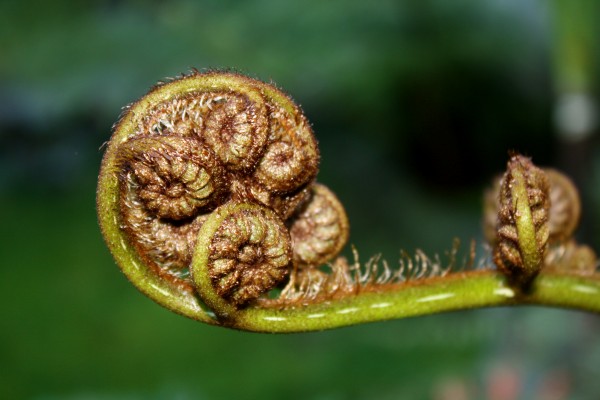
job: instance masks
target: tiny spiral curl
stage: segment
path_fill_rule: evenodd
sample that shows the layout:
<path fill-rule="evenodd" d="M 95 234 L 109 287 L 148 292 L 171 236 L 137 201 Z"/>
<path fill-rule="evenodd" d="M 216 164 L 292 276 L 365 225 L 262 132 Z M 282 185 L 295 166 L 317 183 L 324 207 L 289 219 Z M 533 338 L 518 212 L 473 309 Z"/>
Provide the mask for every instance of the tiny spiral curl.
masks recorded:
<path fill-rule="evenodd" d="M 158 137 L 142 137 L 133 139 L 121 145 L 120 152 L 137 182 L 137 190 L 140 199 L 148 210 L 152 212 L 159 218 L 180 220 L 192 217 L 200 211 L 207 211 L 211 205 L 217 204 L 224 194 L 224 170 L 211 151 L 202 145 L 196 140 L 188 138 L 160 136 Z"/>
<path fill-rule="evenodd" d="M 297 189 L 314 179 L 318 170 L 319 155 L 316 141 L 308 123 L 302 115 L 294 115 L 288 112 L 283 107 L 272 107 L 269 141 L 264 155 L 258 165 L 255 175 L 259 183 L 274 192 L 286 193 Z"/>
<path fill-rule="evenodd" d="M 290 221 L 290 233 L 293 241 L 295 261 L 299 267 L 316 266 L 329 262 L 336 256 L 347 242 L 349 231 L 349 225 L 345 210 L 335 195 L 325 186 L 321 184 L 313 184 L 310 199 Z"/>
<path fill-rule="evenodd" d="M 291 239 L 285 225 L 271 210 L 256 204 L 230 202 L 217 209 L 208 219 L 201 229 L 192 265 L 192 272 L 197 288 L 204 300 L 216 312 L 222 313 L 231 307 L 239 308 L 255 300 L 262 294 L 272 289 L 285 280 L 291 268 L 292 254 Z"/>
<path fill-rule="evenodd" d="M 207 116 L 202 134 L 202 139 L 211 146 L 222 162 L 230 170 L 248 170 L 252 169 L 263 152 L 268 133 L 267 128 L 268 121 L 266 108 L 262 96 L 255 93 L 252 100 L 246 96 L 236 93 L 229 92 L 213 95 L 209 101 L 210 111 Z"/>

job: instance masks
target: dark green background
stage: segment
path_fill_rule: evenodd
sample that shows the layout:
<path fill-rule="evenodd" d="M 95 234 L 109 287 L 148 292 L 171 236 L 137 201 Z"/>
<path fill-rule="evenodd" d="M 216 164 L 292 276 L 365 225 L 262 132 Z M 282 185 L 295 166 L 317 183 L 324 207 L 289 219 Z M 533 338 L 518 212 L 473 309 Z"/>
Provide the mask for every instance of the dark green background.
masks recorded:
<path fill-rule="evenodd" d="M 320 141 L 322 160 L 319 179 L 335 190 L 346 206 L 352 226 L 351 240 L 364 258 L 380 252 L 393 262 L 401 249 L 444 253 L 455 237 L 480 239 L 480 195 L 489 178 L 502 169 L 510 149 L 522 151 L 541 164 L 558 166 L 573 173 L 583 188 L 585 221 L 581 239 L 600 249 L 597 209 L 600 202 L 600 147 L 594 137 L 579 145 L 560 142 L 551 121 L 555 95 L 554 20 L 550 1 L 292 1 L 268 0 L 236 1 L 2 1 L 0 6 L 0 399 L 218 399 L 222 398 L 357 399 L 459 399 L 464 390 L 470 398 L 490 398 L 497 385 L 515 388 L 517 398 L 593 399 L 600 391 L 600 318 L 579 312 L 531 308 L 480 310 L 367 325 L 319 333 L 284 335 L 250 334 L 206 326 L 168 312 L 137 292 L 119 271 L 100 237 L 95 211 L 95 185 L 102 149 L 121 107 L 139 97 L 157 80 L 196 68 L 232 68 L 262 79 L 275 81 L 302 105 Z M 547 392 L 560 397 L 539 397 Z"/>

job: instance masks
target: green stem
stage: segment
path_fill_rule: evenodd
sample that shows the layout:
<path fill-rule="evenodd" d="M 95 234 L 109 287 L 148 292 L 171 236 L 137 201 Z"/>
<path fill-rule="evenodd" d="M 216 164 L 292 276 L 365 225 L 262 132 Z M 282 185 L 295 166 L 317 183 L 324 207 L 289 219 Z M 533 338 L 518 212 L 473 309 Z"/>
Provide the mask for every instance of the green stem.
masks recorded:
<path fill-rule="evenodd" d="M 255 307 L 242 310 L 231 319 L 221 324 L 238 329 L 261 332 L 294 332 L 323 330 L 363 323 L 418 316 L 451 311 L 487 307 L 531 304 L 580 309 L 600 314 L 600 274 L 588 277 L 545 272 L 537 276 L 530 292 L 522 295 L 507 285 L 505 277 L 495 270 L 483 270 L 452 274 L 442 278 L 432 278 L 408 284 L 390 285 L 385 290 L 366 292 L 326 303 L 301 306 L 281 310 Z"/>
<path fill-rule="evenodd" d="M 523 304 L 534 304 L 547 306 L 577 309 L 596 313 L 600 313 L 600 274 L 596 273 L 590 276 L 572 275 L 556 273 L 543 273 L 535 279 L 531 294 L 521 299 Z"/>
<path fill-rule="evenodd" d="M 524 168 L 519 162 L 515 162 L 511 168 L 511 173 L 513 178 L 513 182 L 511 186 L 512 207 L 514 211 L 514 216 L 518 239 L 519 246 L 523 261 L 522 270 L 519 274 L 527 281 L 539 271 L 542 263 L 542 253 L 539 248 L 536 229 L 533 219 L 531 207 L 529 203 L 529 198 L 526 179 L 524 175 Z"/>

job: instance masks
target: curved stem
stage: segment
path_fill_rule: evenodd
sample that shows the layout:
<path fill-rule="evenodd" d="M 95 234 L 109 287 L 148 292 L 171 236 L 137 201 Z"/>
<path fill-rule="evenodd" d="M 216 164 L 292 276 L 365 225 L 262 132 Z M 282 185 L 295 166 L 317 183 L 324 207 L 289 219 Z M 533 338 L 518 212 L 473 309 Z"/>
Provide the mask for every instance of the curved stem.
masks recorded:
<path fill-rule="evenodd" d="M 529 304 L 573 308 L 600 313 L 600 278 L 599 274 L 589 277 L 551 273 L 540 274 L 527 294 L 520 293 L 507 285 L 505 277 L 495 270 L 483 270 L 451 274 L 445 277 L 425 279 L 417 282 L 399 285 L 391 285 L 379 291 L 368 291 L 323 304 L 315 304 L 283 309 L 274 309 L 253 307 L 241 311 L 229 320 L 215 323 L 238 329 L 260 332 L 296 332 L 321 330 L 364 323 L 432 314 L 443 312 L 476 308 Z"/>

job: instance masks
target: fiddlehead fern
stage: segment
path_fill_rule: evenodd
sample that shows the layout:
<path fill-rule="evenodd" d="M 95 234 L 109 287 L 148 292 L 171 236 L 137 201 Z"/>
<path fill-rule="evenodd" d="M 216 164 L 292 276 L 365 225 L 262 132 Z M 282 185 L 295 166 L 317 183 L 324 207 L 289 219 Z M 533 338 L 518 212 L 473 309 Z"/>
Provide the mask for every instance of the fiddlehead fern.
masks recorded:
<path fill-rule="evenodd" d="M 477 269 L 453 270 L 454 252 L 449 267 L 417 250 L 414 258 L 403 253 L 399 267 L 393 268 L 376 256 L 362 266 L 355 250 L 353 263 L 338 255 L 348 240 L 349 224 L 342 204 L 326 186 L 315 182 L 319 163 L 317 142 L 306 118 L 292 100 L 274 86 L 232 72 L 195 72 L 156 86 L 149 93 L 125 109 L 108 144 L 100 172 L 97 196 L 99 222 L 106 241 L 123 272 L 141 291 L 160 304 L 176 312 L 207 323 L 254 331 L 281 332 L 313 330 L 463 308 L 530 303 L 564 306 L 600 311 L 600 280 L 595 272 L 596 256 L 589 247 L 579 245 L 571 238 L 581 211 L 577 194 L 569 180 L 557 171 L 537 169 L 526 157 L 512 156 L 506 173 L 487 196 L 485 233 L 493 248 L 498 271 L 484 258 Z M 466 264 L 474 264 L 474 247 Z"/>
<path fill-rule="evenodd" d="M 171 82 L 158 85 L 147 95 L 127 108 L 118 123 L 104 158 L 98 189 L 99 219 L 108 244 L 123 270 L 136 286 L 159 303 L 188 316 L 208 321 L 214 313 L 221 320 L 251 305 L 273 288 L 283 288 L 297 268 L 313 269 L 336 256 L 347 239 L 348 224 L 344 209 L 328 188 L 314 182 L 318 170 L 319 156 L 316 140 L 307 121 L 296 105 L 274 86 L 236 74 L 211 72 L 203 74 L 195 72 Z"/>
<path fill-rule="evenodd" d="M 548 247 L 549 228 L 548 223 L 550 206 L 548 178 L 544 172 L 535 166 L 529 159 L 518 155 L 512 157 L 500 184 L 498 222 L 496 226 L 497 238 L 494 250 L 494 260 L 497 266 L 512 279 L 518 281 L 522 284 L 527 284 L 541 269 L 543 257 Z"/>

